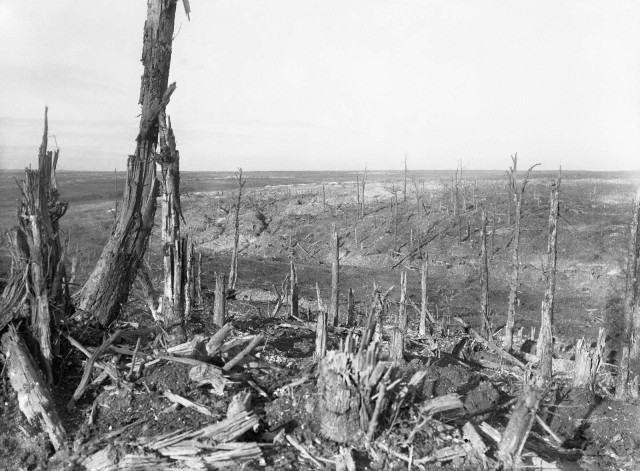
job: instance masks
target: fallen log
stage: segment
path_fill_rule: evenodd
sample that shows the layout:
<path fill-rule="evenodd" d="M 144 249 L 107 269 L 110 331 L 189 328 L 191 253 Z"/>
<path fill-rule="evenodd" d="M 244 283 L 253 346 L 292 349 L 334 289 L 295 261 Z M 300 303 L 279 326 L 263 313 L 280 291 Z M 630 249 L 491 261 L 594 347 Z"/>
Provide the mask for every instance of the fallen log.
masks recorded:
<path fill-rule="evenodd" d="M 13 326 L 9 326 L 8 330 L 2 337 L 2 351 L 5 356 L 8 375 L 11 384 L 18 396 L 18 405 L 30 424 L 39 426 L 48 436 L 55 449 L 58 450 L 64 446 L 67 437 L 66 432 L 54 405 L 51 391 L 43 379 L 29 351 Z"/>

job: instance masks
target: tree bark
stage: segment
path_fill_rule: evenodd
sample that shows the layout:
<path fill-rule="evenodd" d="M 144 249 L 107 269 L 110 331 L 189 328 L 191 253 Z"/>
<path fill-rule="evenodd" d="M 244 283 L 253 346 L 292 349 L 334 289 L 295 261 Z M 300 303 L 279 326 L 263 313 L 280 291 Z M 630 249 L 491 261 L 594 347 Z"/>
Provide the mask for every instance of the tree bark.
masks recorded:
<path fill-rule="evenodd" d="M 128 297 L 130 288 L 147 247 L 153 224 L 156 206 L 155 197 L 157 186 L 154 158 L 158 135 L 158 115 L 165 108 L 174 87 L 168 87 L 176 4 L 176 0 L 149 0 L 145 25 L 142 59 L 144 67 L 139 100 L 142 110 L 135 154 L 129 157 L 127 179 L 122 208 L 111 234 L 93 271 L 80 293 L 78 308 L 88 312 L 103 326 L 107 326 L 115 320 Z"/>
<path fill-rule="evenodd" d="M 616 388 L 616 397 L 623 400 L 627 395 L 630 361 L 632 357 L 632 352 L 640 340 L 636 338 L 639 334 L 637 332 L 640 327 L 640 310 L 638 292 L 638 267 L 640 244 L 640 185 L 636 193 L 634 204 L 632 221 L 630 232 L 629 251 L 627 265 L 625 303 L 624 335 L 622 345 L 622 351 L 619 371 Z"/>
<path fill-rule="evenodd" d="M 406 276 L 406 272 L 402 272 L 400 284 L 401 285 L 400 292 L 399 310 L 396 319 L 395 326 L 393 327 L 391 344 L 390 349 L 390 355 L 392 360 L 399 360 L 404 358 L 404 339 L 406 332 L 408 323 L 406 305 L 406 293 L 407 287 Z"/>
<path fill-rule="evenodd" d="M 424 259 L 421 265 L 421 307 L 419 329 L 419 334 L 423 337 L 427 335 L 427 317 L 433 324 L 433 319 L 428 311 L 427 282 L 428 282 L 428 258 L 425 253 Z"/>
<path fill-rule="evenodd" d="M 541 324 L 537 348 L 537 354 L 540 358 L 540 368 L 538 380 L 540 385 L 551 380 L 552 372 L 553 336 L 552 330 L 553 322 L 555 288 L 556 284 L 557 242 L 557 222 L 559 214 L 559 193 L 561 181 L 561 173 L 557 181 L 552 184 L 550 199 L 550 207 L 548 237 L 547 259 L 546 274 L 546 287 L 544 300 L 542 304 L 541 317 Z"/>
<path fill-rule="evenodd" d="M 584 337 L 577 342 L 575 357 L 575 366 L 573 384 L 573 388 L 586 388 L 593 391 L 594 389 L 598 370 L 603 360 L 605 346 L 606 330 L 600 327 L 596 347 L 592 350 L 586 343 Z"/>

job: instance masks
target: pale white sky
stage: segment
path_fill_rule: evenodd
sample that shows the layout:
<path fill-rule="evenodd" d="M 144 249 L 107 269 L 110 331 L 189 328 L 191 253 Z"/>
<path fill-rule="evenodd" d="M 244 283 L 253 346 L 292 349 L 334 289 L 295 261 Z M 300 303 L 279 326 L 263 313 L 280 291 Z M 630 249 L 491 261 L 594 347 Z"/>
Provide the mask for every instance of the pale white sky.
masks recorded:
<path fill-rule="evenodd" d="M 181 154 L 182 170 L 298 170 L 395 169 L 400 169 L 406 152 L 410 169 L 450 169 L 461 159 L 468 169 L 503 169 L 510 163 L 509 155 L 518 151 L 523 167 L 540 161 L 546 169 L 640 170 L 640 2 L 636 0 L 596 1 L 574 0 L 499 1 L 479 0 L 191 0 L 191 22 L 187 22 L 181 2 L 178 6 L 171 78 L 178 86 L 169 107 Z M 20 168 L 36 161 L 45 103 L 50 106 L 50 129 L 61 149 L 61 169 L 105 170 L 124 169 L 136 137 L 143 23 L 146 13 L 146 0 L 0 0 L 0 168 Z"/>

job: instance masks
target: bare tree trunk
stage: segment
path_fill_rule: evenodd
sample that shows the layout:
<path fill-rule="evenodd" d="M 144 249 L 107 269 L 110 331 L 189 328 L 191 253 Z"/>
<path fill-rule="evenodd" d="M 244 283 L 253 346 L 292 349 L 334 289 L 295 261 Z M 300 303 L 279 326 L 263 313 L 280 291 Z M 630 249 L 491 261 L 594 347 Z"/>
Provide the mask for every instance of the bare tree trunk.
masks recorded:
<path fill-rule="evenodd" d="M 616 398 L 621 399 L 626 398 L 628 386 L 629 370 L 634 344 L 637 344 L 640 340 L 635 338 L 638 334 L 636 333 L 640 326 L 637 318 L 640 311 L 638 292 L 638 267 L 640 244 L 640 187 L 638 187 L 635 198 L 634 203 L 632 222 L 630 230 L 629 252 L 627 266 L 625 304 L 625 322 L 624 335 L 622 345 L 622 352 L 616 390 Z"/>
<path fill-rule="evenodd" d="M 550 202 L 546 276 L 546 284 L 545 297 L 542 305 L 541 320 L 541 324 L 537 348 L 537 354 L 540 358 L 540 367 L 538 383 L 542 384 L 551 380 L 552 374 L 553 334 L 552 333 L 556 276 L 557 248 L 557 223 L 559 212 L 559 193 L 561 181 L 561 171 L 556 182 L 552 183 Z"/>
<path fill-rule="evenodd" d="M 237 270 L 238 266 L 239 235 L 240 231 L 239 224 L 239 218 L 241 205 L 242 189 L 247 181 L 243 179 L 242 172 L 242 168 L 239 168 L 236 177 L 238 184 L 238 190 L 237 199 L 235 207 L 234 220 L 234 245 L 232 254 L 229 278 L 229 290 L 231 291 L 235 290 L 238 276 Z"/>
<path fill-rule="evenodd" d="M 399 360 L 404 358 L 404 340 L 407 328 L 408 320 L 406 306 L 406 299 L 407 283 L 406 272 L 402 272 L 400 286 L 401 284 L 399 308 L 395 324 L 392 333 L 392 339 L 390 349 L 390 355 L 392 360 Z"/>
<path fill-rule="evenodd" d="M 421 310 L 419 328 L 419 334 L 423 337 L 427 335 L 427 317 L 429 320 L 433 325 L 434 320 L 429 313 L 428 308 L 427 286 L 428 276 L 428 258 L 425 254 L 421 267 Z"/>
<path fill-rule="evenodd" d="M 298 285 L 297 274 L 296 270 L 292 261 L 290 263 L 290 312 L 291 316 L 296 318 L 299 317 L 299 308 Z"/>
<path fill-rule="evenodd" d="M 319 308 L 317 320 L 316 337 L 314 358 L 318 359 L 322 359 L 326 354 L 327 350 L 327 313 L 323 308 L 318 285 L 316 285 L 318 296 L 318 302 Z"/>
<path fill-rule="evenodd" d="M 175 87 L 167 87 L 171 56 L 175 16 L 176 0 L 149 0 L 145 26 L 142 59 L 144 66 L 139 103 L 143 106 L 135 155 L 129 157 L 127 180 L 122 208 L 110 237 L 95 268 L 80 293 L 78 308 L 88 312 L 104 327 L 114 321 L 128 297 L 130 287 L 136 277 L 137 270 L 146 250 L 155 215 L 155 194 L 157 186 L 154 158 L 158 134 L 158 115 L 165 107 Z"/>
<path fill-rule="evenodd" d="M 403 203 L 406 203 L 407 199 L 407 171 L 408 173 L 407 164 L 407 156 L 405 152 L 404 165 L 404 171 L 403 192 Z"/>
<path fill-rule="evenodd" d="M 480 279 L 481 291 L 481 313 L 482 333 L 486 339 L 490 340 L 492 332 L 489 316 L 489 280 L 488 265 L 486 227 L 486 213 L 483 209 L 481 217 L 481 246 L 480 267 L 481 275 Z"/>
<path fill-rule="evenodd" d="M 331 295 L 329 318 L 329 325 L 336 326 L 338 322 L 339 310 L 339 239 L 337 231 L 334 226 L 332 241 L 333 256 L 332 267 Z"/>
<path fill-rule="evenodd" d="M 326 195 L 325 186 L 323 183 L 322 188 L 322 198 L 323 212 L 326 212 Z"/>
<path fill-rule="evenodd" d="M 520 264 L 519 261 L 519 250 L 521 230 L 522 208 L 526 186 L 527 185 L 530 173 L 538 164 L 532 166 L 528 170 L 520 188 L 517 187 L 516 171 L 517 167 L 517 153 L 512 158 L 513 165 L 510 169 L 510 182 L 511 188 L 510 193 L 513 193 L 515 204 L 515 224 L 513 230 L 511 279 L 510 277 L 507 316 L 503 343 L 503 347 L 507 352 L 511 351 L 513 342 L 513 331 L 515 323 L 515 317 L 517 301 L 517 292 L 519 285 Z"/>
<path fill-rule="evenodd" d="M 349 327 L 356 325 L 356 313 L 355 304 L 354 293 L 351 287 L 348 294 L 347 309 L 347 319 L 346 326 Z"/>
<path fill-rule="evenodd" d="M 222 274 L 216 274 L 215 277 L 214 308 L 214 318 L 213 320 L 214 324 L 220 327 L 224 326 L 226 322 L 226 307 L 225 276 Z"/>

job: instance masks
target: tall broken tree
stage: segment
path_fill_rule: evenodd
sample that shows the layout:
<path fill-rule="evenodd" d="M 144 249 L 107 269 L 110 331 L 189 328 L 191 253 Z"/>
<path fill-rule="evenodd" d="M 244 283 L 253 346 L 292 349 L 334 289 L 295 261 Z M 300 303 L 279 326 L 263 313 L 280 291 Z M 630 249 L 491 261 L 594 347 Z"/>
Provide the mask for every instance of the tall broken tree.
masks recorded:
<path fill-rule="evenodd" d="M 145 253 L 153 224 L 156 207 L 155 199 L 158 185 L 154 160 L 159 132 L 158 117 L 165 108 L 176 85 L 168 86 L 168 81 L 171 57 L 176 5 L 176 0 L 149 0 L 144 32 L 142 60 L 144 71 L 142 78 L 139 102 L 142 106 L 142 110 L 135 152 L 128 160 L 127 179 L 122 207 L 112 232 L 93 271 L 80 292 L 77 307 L 91 314 L 101 325 L 106 326 L 115 320 L 128 297 L 130 288 Z"/>
<path fill-rule="evenodd" d="M 526 186 L 531 172 L 538 164 L 531 166 L 528 170 L 520 188 L 518 188 L 516 175 L 517 169 L 517 152 L 512 158 L 513 165 L 509 170 L 509 183 L 511 187 L 508 194 L 513 195 L 515 206 L 515 222 L 513 230 L 512 255 L 512 259 L 511 276 L 509 286 L 509 293 L 506 324 L 504 333 L 503 348 L 508 352 L 511 350 L 513 341 L 513 331 L 515 323 L 515 315 L 517 300 L 517 292 L 519 285 L 520 266 L 519 257 L 522 208 Z M 511 212 L 509 205 L 509 215 Z"/>
<path fill-rule="evenodd" d="M 491 340 L 492 330 L 489 315 L 489 280 L 488 263 L 487 250 L 486 211 L 483 210 L 481 217 L 481 246 L 480 267 L 481 275 L 480 279 L 481 291 L 481 306 L 480 310 L 481 316 L 482 334 L 487 340 Z"/>
<path fill-rule="evenodd" d="M 630 360 L 638 357 L 633 355 L 634 345 L 640 344 L 640 339 L 636 337 L 640 334 L 640 302 L 638 276 L 638 267 L 640 248 L 640 187 L 638 187 L 634 202 L 632 222 L 630 230 L 629 252 L 627 263 L 625 303 L 624 335 L 622 345 L 622 352 L 616 390 L 616 397 L 623 400 L 627 394 Z"/>
<path fill-rule="evenodd" d="M 163 180 L 162 199 L 162 222 L 161 229 L 163 246 L 164 288 L 162 303 L 162 318 L 168 337 L 168 342 L 171 346 L 186 341 L 185 321 L 186 303 L 191 288 L 189 283 L 193 277 L 189 276 L 189 270 L 192 265 L 189 261 L 190 251 L 190 242 L 188 237 L 181 237 L 180 228 L 181 209 L 180 195 L 179 154 L 176 147 L 176 143 L 170 119 L 167 121 L 164 109 L 159 116 L 159 133 L 160 151 L 156 160 L 161 164 Z"/>
<path fill-rule="evenodd" d="M 331 247 L 332 251 L 332 273 L 331 292 L 329 316 L 329 325 L 336 326 L 338 322 L 339 310 L 339 249 L 340 243 L 338 234 L 334 224 Z"/>
<path fill-rule="evenodd" d="M 238 277 L 238 262 L 239 240 L 240 231 L 239 222 L 240 210 L 241 206 L 242 190 L 246 182 L 243 176 L 242 168 L 239 168 L 236 177 L 238 184 L 238 191 L 234 214 L 234 242 L 231 261 L 229 277 L 228 284 L 229 282 L 229 290 L 231 291 L 235 290 Z"/>
<path fill-rule="evenodd" d="M 545 272 L 546 282 L 546 286 L 544 300 L 542 304 L 541 315 L 541 323 L 539 337 L 537 347 L 537 354 L 540 358 L 540 369 L 538 377 L 538 384 L 541 385 L 551 380 L 552 374 L 553 336 L 552 328 L 553 324 L 554 303 L 556 280 L 557 248 L 557 223 L 559 215 L 559 195 L 561 180 L 561 169 L 557 182 L 553 182 L 551 190 L 548 234 L 547 263 Z"/>
<path fill-rule="evenodd" d="M 18 226 L 11 231 L 9 239 L 12 258 L 12 275 L 2 295 L 0 302 L 0 333 L 9 325 L 1 340 L 9 380 L 17 394 L 19 406 L 30 424 L 38 426 L 47 434 L 56 449 L 62 447 L 66 438 L 66 432 L 56 412 L 50 388 L 54 378 L 52 363 L 56 348 L 55 344 L 59 323 L 66 314 L 68 290 L 63 289 L 63 283 L 68 285 L 64 264 L 65 255 L 60 240 L 58 221 L 66 212 L 67 204 L 59 201 L 55 173 L 59 152 L 47 151 L 48 137 L 48 115 L 45 107 L 44 133 L 38 156 L 38 170 L 26 169 L 21 189 L 22 197 L 18 206 Z M 23 323 L 19 330 L 15 325 L 19 319 Z M 42 367 L 44 372 L 39 371 L 38 364 Z"/>

